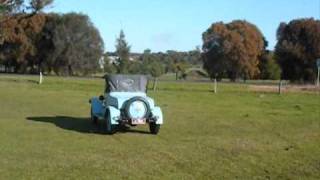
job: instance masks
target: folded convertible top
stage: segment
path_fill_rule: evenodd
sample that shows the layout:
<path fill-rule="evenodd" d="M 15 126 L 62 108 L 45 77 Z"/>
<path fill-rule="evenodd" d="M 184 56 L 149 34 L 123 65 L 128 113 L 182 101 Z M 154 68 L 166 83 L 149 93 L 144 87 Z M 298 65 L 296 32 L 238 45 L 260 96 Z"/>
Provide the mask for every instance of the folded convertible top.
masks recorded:
<path fill-rule="evenodd" d="M 123 75 L 119 74 L 121 75 L 107 75 L 105 76 L 106 82 L 106 92 L 146 92 L 147 88 L 148 79 L 147 76 L 143 75 Z"/>

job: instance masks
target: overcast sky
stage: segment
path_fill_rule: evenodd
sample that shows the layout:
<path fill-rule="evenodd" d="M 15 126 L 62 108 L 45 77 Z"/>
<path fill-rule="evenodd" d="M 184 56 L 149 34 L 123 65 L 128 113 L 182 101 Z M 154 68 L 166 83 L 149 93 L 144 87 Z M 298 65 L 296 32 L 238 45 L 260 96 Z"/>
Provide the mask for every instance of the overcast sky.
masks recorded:
<path fill-rule="evenodd" d="M 132 52 L 143 52 L 143 50 L 149 48 L 154 52 L 170 50 L 189 51 L 202 44 L 201 37 L 202 33 L 213 23 L 218 21 L 229 22 L 236 19 L 246 20 L 257 25 L 269 42 L 269 49 L 273 49 L 276 42 L 276 30 L 280 22 L 287 22 L 293 19 L 309 17 L 320 19 L 320 0 L 229 0 L 227 1 L 207 0 L 118 0 L 114 1 L 104 0 L 55 0 L 54 4 L 48 11 L 63 13 L 70 12 L 80 12 L 89 15 L 92 21 L 99 30 L 104 40 L 106 51 L 114 51 L 115 40 L 119 33 L 120 29 L 124 30 L 127 40 L 132 47 Z"/>

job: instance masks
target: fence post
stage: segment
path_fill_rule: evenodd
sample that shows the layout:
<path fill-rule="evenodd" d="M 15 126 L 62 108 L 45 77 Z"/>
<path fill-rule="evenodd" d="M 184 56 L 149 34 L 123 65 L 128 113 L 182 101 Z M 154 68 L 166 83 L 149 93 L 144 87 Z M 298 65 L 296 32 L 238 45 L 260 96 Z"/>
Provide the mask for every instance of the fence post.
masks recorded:
<path fill-rule="evenodd" d="M 320 75 L 320 67 L 317 68 L 318 70 L 317 83 L 317 87 L 319 87 Z"/>
<path fill-rule="evenodd" d="M 320 85 L 319 83 L 320 79 L 320 59 L 319 57 L 316 61 L 317 68 L 318 72 L 317 81 L 317 87 L 319 87 Z"/>
<path fill-rule="evenodd" d="M 282 94 L 282 80 L 279 81 L 278 92 L 280 94 Z"/>
<path fill-rule="evenodd" d="M 217 79 L 215 77 L 214 82 L 214 92 L 216 95 L 217 91 Z"/>
<path fill-rule="evenodd" d="M 39 79 L 39 84 L 42 84 L 43 82 L 43 75 L 41 71 L 40 72 L 39 76 L 40 74 Z"/>

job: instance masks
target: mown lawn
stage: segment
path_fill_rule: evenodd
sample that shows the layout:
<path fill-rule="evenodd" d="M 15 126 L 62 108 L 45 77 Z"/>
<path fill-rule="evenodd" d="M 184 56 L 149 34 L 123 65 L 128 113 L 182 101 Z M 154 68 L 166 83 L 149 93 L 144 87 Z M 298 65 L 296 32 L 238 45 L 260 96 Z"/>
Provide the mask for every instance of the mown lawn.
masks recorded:
<path fill-rule="evenodd" d="M 36 78 L 30 77 L 12 77 L 0 76 L 0 179 L 162 179 L 320 179 L 320 93 L 288 93 L 280 96 L 272 93 L 250 92 L 246 85 L 223 84 L 219 86 L 219 93 L 214 95 L 211 91 L 213 85 L 204 83 L 172 82 L 160 82 L 159 91 L 147 93 L 162 107 L 165 117 L 165 123 L 158 136 L 150 135 L 147 127 L 132 128 L 129 132 L 123 132 L 110 136 L 104 134 L 101 126 L 97 127 L 91 124 L 88 118 L 90 108 L 88 101 L 91 96 L 100 95 L 104 87 L 104 81 L 98 79 L 46 78 L 44 84 L 40 86 L 35 83 Z"/>

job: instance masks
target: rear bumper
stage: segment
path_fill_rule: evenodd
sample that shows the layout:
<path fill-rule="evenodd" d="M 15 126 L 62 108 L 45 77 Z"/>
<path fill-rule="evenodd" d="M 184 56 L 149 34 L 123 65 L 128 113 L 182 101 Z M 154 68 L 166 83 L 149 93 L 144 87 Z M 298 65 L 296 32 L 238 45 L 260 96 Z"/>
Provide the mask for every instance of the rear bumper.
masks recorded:
<path fill-rule="evenodd" d="M 121 119 L 117 121 L 119 124 L 125 124 L 134 125 L 132 123 L 132 119 Z M 155 117 L 150 118 L 146 119 L 146 124 L 151 123 L 157 123 L 158 119 Z"/>

